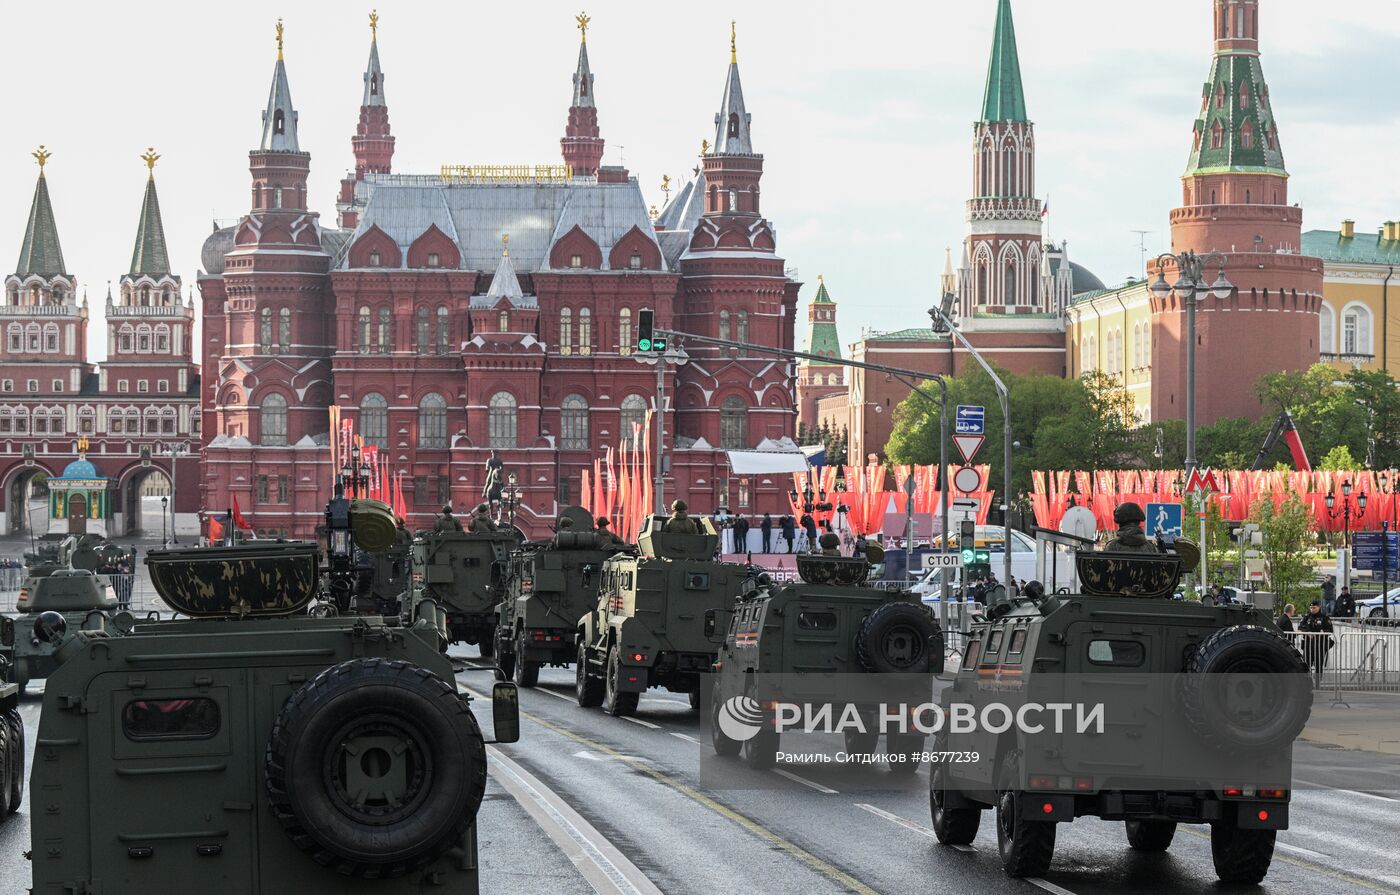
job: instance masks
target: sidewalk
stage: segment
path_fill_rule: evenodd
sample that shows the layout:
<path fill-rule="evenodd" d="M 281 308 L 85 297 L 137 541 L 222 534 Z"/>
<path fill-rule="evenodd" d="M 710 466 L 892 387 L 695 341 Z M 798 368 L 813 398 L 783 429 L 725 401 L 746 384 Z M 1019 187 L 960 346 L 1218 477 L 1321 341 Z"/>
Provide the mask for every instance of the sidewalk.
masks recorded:
<path fill-rule="evenodd" d="M 1400 757 L 1400 694 L 1350 693 L 1344 690 L 1341 694 L 1342 702 L 1333 705 L 1333 691 L 1324 689 L 1316 692 L 1311 717 L 1299 739 L 1319 745 L 1327 745 Z"/>

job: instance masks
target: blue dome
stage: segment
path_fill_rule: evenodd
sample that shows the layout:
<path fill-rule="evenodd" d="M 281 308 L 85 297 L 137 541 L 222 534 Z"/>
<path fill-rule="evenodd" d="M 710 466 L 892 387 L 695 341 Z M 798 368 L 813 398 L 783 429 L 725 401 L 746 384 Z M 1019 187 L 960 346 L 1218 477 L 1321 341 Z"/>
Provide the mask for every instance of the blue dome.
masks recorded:
<path fill-rule="evenodd" d="M 68 464 L 63 471 L 62 478 L 69 479 L 95 479 L 100 477 L 92 463 L 85 459 L 79 459 Z"/>

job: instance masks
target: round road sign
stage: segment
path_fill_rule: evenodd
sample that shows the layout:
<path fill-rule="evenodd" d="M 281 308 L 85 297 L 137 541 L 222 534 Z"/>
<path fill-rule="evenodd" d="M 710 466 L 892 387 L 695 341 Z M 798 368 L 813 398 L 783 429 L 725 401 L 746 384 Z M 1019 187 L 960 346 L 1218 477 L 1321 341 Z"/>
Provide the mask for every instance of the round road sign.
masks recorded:
<path fill-rule="evenodd" d="M 982 481 L 980 473 L 974 467 L 961 467 L 955 473 L 953 479 L 954 486 L 959 492 L 970 493 L 978 491 L 981 487 Z"/>

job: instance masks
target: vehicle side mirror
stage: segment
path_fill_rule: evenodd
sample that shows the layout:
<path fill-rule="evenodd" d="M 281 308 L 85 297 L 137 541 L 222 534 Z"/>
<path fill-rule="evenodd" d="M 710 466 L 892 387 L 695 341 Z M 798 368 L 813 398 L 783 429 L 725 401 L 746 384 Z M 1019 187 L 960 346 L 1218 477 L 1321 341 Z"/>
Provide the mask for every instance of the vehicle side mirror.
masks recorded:
<path fill-rule="evenodd" d="M 732 611 L 724 609 L 711 609 L 706 611 L 704 618 L 704 636 L 712 642 L 719 643 L 724 640 Z"/>
<path fill-rule="evenodd" d="M 492 698 L 492 707 L 494 736 L 493 743 L 506 744 L 518 742 L 520 734 L 519 698 L 517 685 L 512 682 L 498 682 L 493 685 Z"/>
<path fill-rule="evenodd" d="M 705 612 L 704 619 L 704 636 L 712 639 L 716 633 L 717 623 L 717 619 L 716 610 L 710 609 Z"/>
<path fill-rule="evenodd" d="M 15 638 L 15 624 L 13 620 L 7 617 L 0 617 L 0 645 L 9 646 L 13 646 Z"/>

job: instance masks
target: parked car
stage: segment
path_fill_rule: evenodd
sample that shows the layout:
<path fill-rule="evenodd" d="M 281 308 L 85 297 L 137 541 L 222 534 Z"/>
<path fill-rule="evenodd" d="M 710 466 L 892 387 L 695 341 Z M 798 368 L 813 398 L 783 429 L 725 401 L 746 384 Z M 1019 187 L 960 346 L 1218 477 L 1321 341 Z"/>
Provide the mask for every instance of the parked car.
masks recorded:
<path fill-rule="evenodd" d="M 1356 617 L 1361 618 L 1379 619 L 1383 618 L 1394 619 L 1400 618 L 1400 587 L 1392 589 L 1383 595 L 1379 594 L 1373 597 L 1356 601 Z"/>

